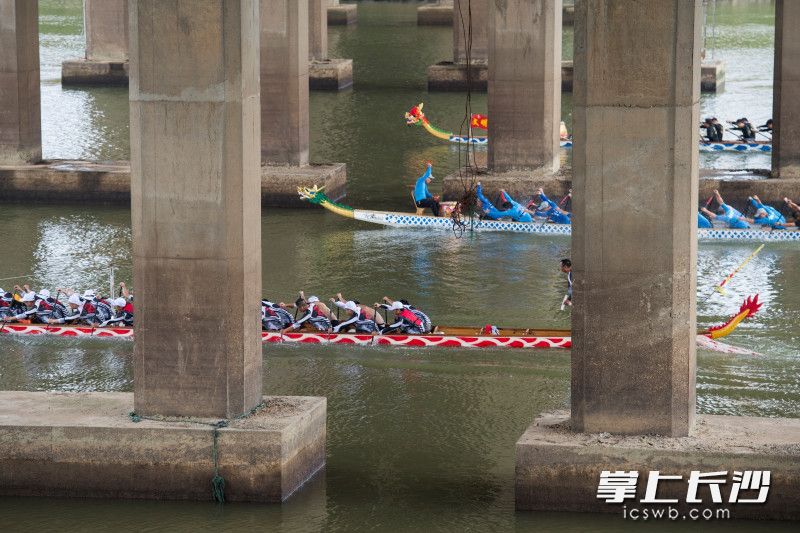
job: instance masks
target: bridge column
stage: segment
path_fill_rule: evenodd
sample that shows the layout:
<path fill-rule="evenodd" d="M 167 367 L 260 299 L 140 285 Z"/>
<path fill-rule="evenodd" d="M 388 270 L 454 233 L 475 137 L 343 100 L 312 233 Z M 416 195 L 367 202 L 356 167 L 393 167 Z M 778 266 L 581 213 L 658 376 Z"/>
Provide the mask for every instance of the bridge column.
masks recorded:
<path fill-rule="evenodd" d="M 698 180 L 698 134 L 701 15 L 701 3 L 689 0 L 594 0 L 576 2 L 575 55 L 572 258 L 575 280 L 572 325 L 572 427 L 578 431 L 687 436 L 695 414 L 695 366 L 696 217 Z"/>
<path fill-rule="evenodd" d="M 0 0 L 0 164 L 18 164 L 38 162 L 42 156 L 41 133 L 39 44 L 38 23 L 38 3 L 25 0 Z"/>
<path fill-rule="evenodd" d="M 800 179 L 800 31 L 800 2 L 777 0 L 775 18 L 775 42 L 773 115 L 774 123 L 772 165 L 772 177 Z"/>
<path fill-rule="evenodd" d="M 329 59 L 328 44 L 328 14 L 329 0 L 308 0 L 308 10 L 309 58 L 310 62 L 308 70 L 309 85 L 312 90 L 341 90 L 351 87 L 353 83 L 352 66 L 352 59 Z"/>
<path fill-rule="evenodd" d="M 86 40 L 86 60 L 124 62 L 128 60 L 128 0 L 84 0 L 84 21 Z"/>
<path fill-rule="evenodd" d="M 488 58 L 489 0 L 456 0 L 453 4 L 453 35 L 454 63 L 463 63 L 467 60 L 466 55 L 467 41 L 469 34 L 469 14 L 471 10 L 472 24 L 471 60 L 486 62 Z"/>
<path fill-rule="evenodd" d="M 489 56 L 488 89 L 489 140 L 488 165 L 490 170 L 501 172 L 516 170 L 541 170 L 549 174 L 559 169 L 559 132 L 561 105 L 560 77 L 562 0 L 508 0 L 503 3 L 490 2 L 488 45 Z"/>
<path fill-rule="evenodd" d="M 262 365 L 260 325 L 261 268 L 259 134 L 259 16 L 257 0 L 204 0 L 200 2 L 164 2 L 160 0 L 140 0 L 130 3 L 131 55 L 130 105 L 133 254 L 137 312 L 134 366 L 135 409 L 138 413 L 183 416 L 230 417 L 246 412 L 262 399 Z M 201 304 L 203 287 L 223 287 L 232 304 L 223 310 Z"/>

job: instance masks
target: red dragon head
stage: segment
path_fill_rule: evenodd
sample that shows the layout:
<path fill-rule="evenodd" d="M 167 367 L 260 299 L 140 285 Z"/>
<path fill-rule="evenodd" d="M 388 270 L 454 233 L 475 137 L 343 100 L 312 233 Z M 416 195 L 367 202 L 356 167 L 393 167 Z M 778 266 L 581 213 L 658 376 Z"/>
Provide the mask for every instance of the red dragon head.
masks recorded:
<path fill-rule="evenodd" d="M 409 126 L 418 124 L 426 119 L 423 110 L 423 105 L 425 104 L 421 103 L 411 108 L 408 112 L 405 113 L 406 124 Z"/>

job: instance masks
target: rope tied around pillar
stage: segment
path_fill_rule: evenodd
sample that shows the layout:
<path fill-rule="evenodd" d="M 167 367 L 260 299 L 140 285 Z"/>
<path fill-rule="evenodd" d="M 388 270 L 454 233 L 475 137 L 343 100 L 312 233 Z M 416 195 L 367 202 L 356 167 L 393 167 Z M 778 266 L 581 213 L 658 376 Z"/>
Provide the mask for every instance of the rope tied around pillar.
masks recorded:
<path fill-rule="evenodd" d="M 213 475 L 211 479 L 212 491 L 213 500 L 219 503 L 225 503 L 224 495 L 225 483 L 224 477 L 219 473 L 219 449 L 218 444 L 219 430 L 223 428 L 228 427 L 231 420 L 243 420 L 258 413 L 266 407 L 266 402 L 262 401 L 251 409 L 230 419 L 222 419 L 215 422 L 210 422 L 188 418 L 174 418 L 159 416 L 146 416 L 140 415 L 133 411 L 129 412 L 128 416 L 131 421 L 135 423 L 139 423 L 143 420 L 149 420 L 159 422 L 188 423 L 208 426 L 212 428 L 212 445 L 211 454 L 213 466 Z"/>

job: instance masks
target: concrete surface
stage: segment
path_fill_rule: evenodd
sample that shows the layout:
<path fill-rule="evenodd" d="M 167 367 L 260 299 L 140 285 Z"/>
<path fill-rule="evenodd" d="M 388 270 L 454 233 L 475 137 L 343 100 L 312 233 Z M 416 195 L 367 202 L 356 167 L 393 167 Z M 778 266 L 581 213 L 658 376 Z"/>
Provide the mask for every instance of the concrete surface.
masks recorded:
<path fill-rule="evenodd" d="M 440 5 L 436 4 L 423 5 L 417 8 L 417 24 L 423 26 L 452 26 L 454 18 L 454 11 L 452 3 Z"/>
<path fill-rule="evenodd" d="M 573 288 L 571 405 L 574 428 L 587 432 L 646 433 L 681 436 L 690 432 L 695 409 L 696 283 L 699 88 L 702 3 L 679 0 L 599 0 L 576 4 L 573 178 L 572 264 L 576 282 Z M 641 43 L 632 50 L 630 42 Z"/>
<path fill-rule="evenodd" d="M 325 60 L 315 60 L 310 62 L 308 67 L 309 77 L 309 88 L 312 90 L 321 90 L 336 91 L 350 88 L 353 84 L 353 61 L 350 59 L 327 59 Z"/>
<path fill-rule="evenodd" d="M 0 0 L 0 164 L 15 164 L 36 162 L 41 159 L 42 150 L 41 141 L 40 80 L 38 19 L 38 3 L 25 0 Z"/>
<path fill-rule="evenodd" d="M 517 510 L 534 511 L 599 512 L 623 514 L 623 507 L 648 507 L 665 509 L 668 505 L 686 513 L 692 507 L 687 504 L 687 480 L 692 470 L 704 472 L 727 472 L 727 483 L 720 488 L 724 504 L 712 504 L 709 489 L 701 485 L 697 495 L 704 503 L 696 504 L 699 508 L 730 509 L 731 518 L 791 520 L 800 519 L 800 420 L 699 415 L 690 436 L 675 438 L 652 436 L 618 436 L 605 433 L 578 433 L 571 430 L 568 413 L 544 414 L 530 426 L 516 443 L 516 474 L 515 493 Z M 727 503 L 731 489 L 733 472 L 745 470 L 771 470 L 770 490 L 764 504 Z M 600 474 L 604 471 L 639 471 L 636 497 L 621 503 L 609 503 L 596 497 Z M 662 475 L 683 475 L 683 480 L 659 481 L 657 497 L 678 499 L 680 503 L 662 504 L 638 503 L 644 496 L 649 471 L 660 470 Z M 755 498 L 758 491 L 743 491 L 740 498 Z"/>
<path fill-rule="evenodd" d="M 61 79 L 62 85 L 70 86 L 91 85 L 114 86 L 129 86 L 129 66 L 128 62 L 79 59 L 63 61 Z"/>
<path fill-rule="evenodd" d="M 212 457 L 213 429 L 207 425 L 220 419 L 181 418 L 168 421 L 143 420 L 136 424 L 127 416 L 134 408 L 133 393 L 61 393 L 0 391 L 0 496 L 23 496 L 212 500 L 211 481 L 215 471 Z M 282 502 L 325 466 L 326 422 L 326 399 L 319 397 L 264 396 L 264 408 L 247 418 L 230 421 L 228 427 L 219 429 L 218 440 L 219 473 L 225 479 L 225 501 Z"/>
<path fill-rule="evenodd" d="M 84 0 L 84 23 L 86 43 L 86 59 L 92 61 L 105 61 L 121 63 L 128 61 L 129 32 L 128 7 L 128 0 Z"/>
<path fill-rule="evenodd" d="M 457 64 L 467 63 L 466 51 L 467 39 L 469 35 L 469 16 L 471 11 L 472 23 L 472 41 L 470 55 L 470 61 L 488 61 L 489 5 L 489 0 L 455 0 L 452 10 L 453 36 L 453 62 Z"/>
<path fill-rule="evenodd" d="M 775 122 L 773 137 L 772 170 L 774 177 L 800 179 L 800 32 L 797 31 L 800 26 L 800 2 L 781 0 L 777 0 L 775 18 L 775 47 L 773 97 L 773 118 Z"/>
<path fill-rule="evenodd" d="M 357 4 L 342 4 L 340 5 L 338 0 L 331 0 L 331 4 L 328 8 L 327 13 L 327 17 L 328 25 L 349 25 L 357 23 Z"/>
<path fill-rule="evenodd" d="M 560 65 L 561 57 L 561 0 L 508 0 L 501 4 L 492 2 L 489 7 L 489 20 L 488 45 L 489 55 L 487 108 L 490 119 L 488 130 L 488 169 L 498 172 L 539 169 L 554 173 L 559 167 L 559 129 L 561 117 Z"/>
<path fill-rule="evenodd" d="M 468 85 L 466 78 L 466 63 L 457 64 L 451 61 L 442 61 L 427 68 L 428 91 L 466 91 Z M 701 71 L 701 92 L 715 92 L 724 90 L 725 72 L 725 65 L 721 59 L 715 62 L 703 63 Z M 472 91 L 487 91 L 488 61 L 472 61 Z M 572 92 L 574 69 L 572 60 L 563 60 L 561 64 L 561 92 Z"/>
<path fill-rule="evenodd" d="M 131 1 L 130 56 L 131 205 L 134 277 L 136 287 L 137 334 L 134 341 L 135 409 L 145 415 L 230 417 L 248 410 L 260 402 L 262 391 L 261 329 L 258 317 L 261 294 L 261 207 L 259 202 L 260 174 L 258 138 L 259 122 L 259 0 L 215 0 L 207 2 L 208 9 L 190 9 L 187 4 L 149 0 Z M 222 315 L 214 306 L 197 305 L 196 288 L 211 284 L 225 287 L 233 302 Z"/>
<path fill-rule="evenodd" d="M 269 164 L 303 166 L 309 163 L 309 69 L 308 0 L 260 0 L 261 20 L 260 45 L 261 115 L 261 162 Z"/>
<path fill-rule="evenodd" d="M 328 31 L 327 12 L 329 4 L 329 0 L 308 0 L 308 11 L 309 17 L 308 21 L 309 47 L 309 60 L 324 60 L 328 58 Z"/>
<path fill-rule="evenodd" d="M 47 204 L 64 204 L 69 203 L 131 205 L 130 166 L 128 161 L 95 162 L 68 160 L 51 160 L 32 165 L 0 166 L 0 202 Z M 312 207 L 308 202 L 301 202 L 297 196 L 297 186 L 325 185 L 329 198 L 342 199 L 346 190 L 346 165 L 341 163 L 326 165 L 310 165 L 306 167 L 289 167 L 261 166 L 261 205 L 265 207 Z"/>

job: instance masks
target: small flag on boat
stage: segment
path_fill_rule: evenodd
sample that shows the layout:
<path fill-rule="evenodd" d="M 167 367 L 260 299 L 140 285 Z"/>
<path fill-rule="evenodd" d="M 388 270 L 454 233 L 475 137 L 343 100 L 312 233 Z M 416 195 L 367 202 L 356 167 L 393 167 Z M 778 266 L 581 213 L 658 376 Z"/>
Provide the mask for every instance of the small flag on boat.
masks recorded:
<path fill-rule="evenodd" d="M 480 129 L 488 129 L 488 116 L 480 114 L 472 114 L 471 116 L 470 127 Z"/>

